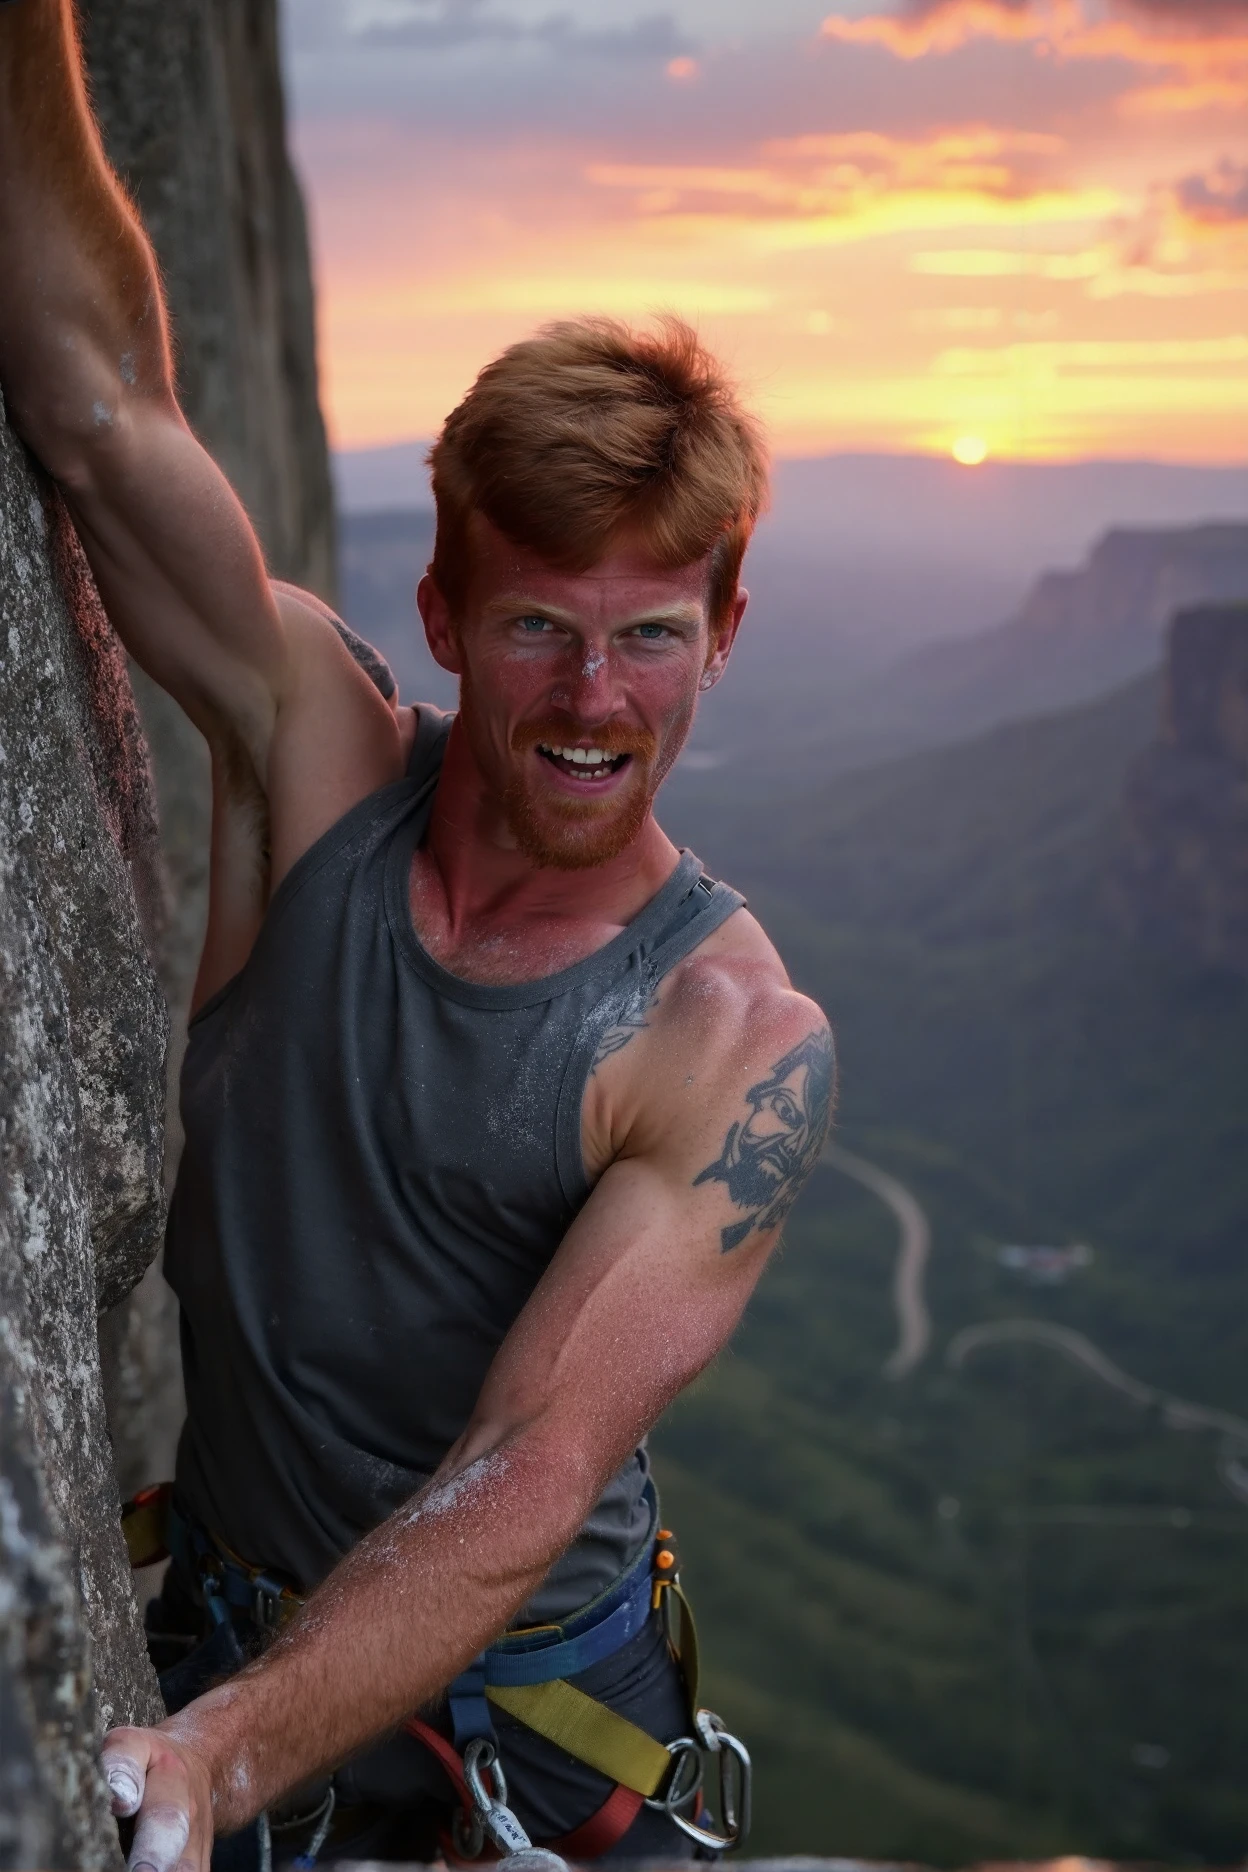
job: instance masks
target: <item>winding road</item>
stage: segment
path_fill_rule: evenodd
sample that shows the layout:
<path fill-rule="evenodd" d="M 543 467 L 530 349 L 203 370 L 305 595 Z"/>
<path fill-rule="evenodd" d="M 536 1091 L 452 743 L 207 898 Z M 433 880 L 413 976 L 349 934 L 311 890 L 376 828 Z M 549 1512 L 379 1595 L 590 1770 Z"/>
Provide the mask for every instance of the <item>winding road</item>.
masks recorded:
<path fill-rule="evenodd" d="M 912 1372 L 924 1358 L 931 1341 L 931 1323 L 923 1291 L 924 1274 L 931 1249 L 931 1231 L 927 1216 L 913 1193 L 900 1181 L 867 1160 L 832 1142 L 825 1147 L 822 1162 L 866 1187 L 890 1208 L 899 1224 L 899 1249 L 893 1277 L 893 1296 L 898 1325 L 898 1344 L 882 1369 L 887 1378 L 900 1379 Z"/>
<path fill-rule="evenodd" d="M 1181 1431 L 1211 1431 L 1221 1437 L 1218 1465 L 1220 1479 L 1230 1494 L 1248 1506 L 1248 1419 L 1181 1399 L 1136 1379 L 1119 1367 L 1084 1334 L 1056 1323 L 1034 1318 L 1014 1318 L 984 1322 L 960 1330 L 946 1349 L 946 1364 L 957 1370 L 980 1348 L 1003 1343 L 1028 1343 L 1047 1347 L 1065 1356 L 1142 1409 L 1153 1409 L 1164 1427 Z M 923 1284 L 932 1244 L 930 1223 L 919 1201 L 903 1183 L 876 1165 L 832 1142 L 825 1147 L 821 1161 L 868 1189 L 890 1209 L 898 1224 L 899 1242 L 892 1286 L 899 1341 L 882 1368 L 885 1376 L 899 1381 L 915 1370 L 930 1349 L 932 1330 Z"/>
<path fill-rule="evenodd" d="M 946 1352 L 946 1363 L 959 1370 L 970 1355 L 984 1346 L 1007 1343 L 1028 1343 L 1046 1346 L 1065 1355 L 1141 1408 L 1155 1408 L 1164 1426 L 1176 1430 L 1212 1430 L 1223 1438 L 1219 1461 L 1219 1475 L 1224 1485 L 1239 1501 L 1248 1502 L 1248 1419 L 1180 1399 L 1131 1377 L 1113 1362 L 1085 1335 L 1058 1324 L 1029 1317 L 986 1322 L 963 1329 L 951 1340 Z"/>

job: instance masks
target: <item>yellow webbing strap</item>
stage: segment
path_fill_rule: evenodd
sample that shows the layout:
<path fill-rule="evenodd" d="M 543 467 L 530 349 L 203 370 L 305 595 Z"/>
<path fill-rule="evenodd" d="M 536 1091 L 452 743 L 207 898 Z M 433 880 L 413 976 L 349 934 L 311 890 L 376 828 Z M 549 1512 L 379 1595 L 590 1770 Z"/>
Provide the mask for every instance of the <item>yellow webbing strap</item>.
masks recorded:
<path fill-rule="evenodd" d="M 486 1686 L 486 1697 L 539 1734 L 610 1779 L 648 1797 L 657 1792 L 671 1769 L 672 1758 L 667 1749 L 644 1731 L 563 1679 L 532 1686 Z"/>
<path fill-rule="evenodd" d="M 691 1713 L 699 1709 L 699 1656 L 696 1628 L 691 1608 L 683 1591 L 676 1580 L 656 1582 L 655 1600 L 656 1606 L 661 1605 L 669 1642 L 678 1660 Z M 678 1601 L 680 1610 L 678 1639 L 672 1636 L 671 1599 Z"/>

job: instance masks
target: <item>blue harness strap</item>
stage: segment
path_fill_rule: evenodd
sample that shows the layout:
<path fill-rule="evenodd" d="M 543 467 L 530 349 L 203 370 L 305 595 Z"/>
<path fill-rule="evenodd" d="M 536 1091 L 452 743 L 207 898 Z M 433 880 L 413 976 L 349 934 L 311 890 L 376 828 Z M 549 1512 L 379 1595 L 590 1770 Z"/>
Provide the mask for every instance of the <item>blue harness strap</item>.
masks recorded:
<path fill-rule="evenodd" d="M 484 1654 L 485 1683 L 502 1686 L 534 1685 L 573 1676 L 615 1653 L 641 1631 L 650 1615 L 652 1587 L 647 1549 L 638 1565 L 641 1574 L 625 1599 L 588 1629 L 563 1639 L 529 1644 L 502 1639 Z"/>
<path fill-rule="evenodd" d="M 642 1550 L 630 1568 L 599 1598 L 560 1624 L 506 1633 L 449 1686 L 448 1697 L 457 1749 L 478 1735 L 494 1740 L 491 1712 L 485 1694 L 485 1686 L 518 1687 L 537 1685 L 570 1677 L 613 1655 L 643 1630 L 652 1608 L 652 1561 L 658 1517 L 657 1495 L 648 1481 L 644 1495 L 650 1515 L 650 1529 Z"/>
<path fill-rule="evenodd" d="M 469 1742 L 478 1737 L 494 1740 L 494 1732 L 490 1710 L 485 1695 L 486 1674 L 483 1653 L 450 1684 L 447 1694 L 453 1729 L 453 1739 L 456 1749 L 462 1754 Z"/>

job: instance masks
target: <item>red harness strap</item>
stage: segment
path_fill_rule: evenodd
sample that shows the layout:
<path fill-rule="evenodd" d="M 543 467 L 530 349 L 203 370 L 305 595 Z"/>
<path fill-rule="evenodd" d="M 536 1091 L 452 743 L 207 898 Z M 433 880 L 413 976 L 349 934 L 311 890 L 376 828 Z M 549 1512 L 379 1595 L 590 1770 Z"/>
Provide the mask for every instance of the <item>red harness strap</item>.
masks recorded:
<path fill-rule="evenodd" d="M 644 1803 L 644 1796 L 619 1783 L 599 1810 L 576 1829 L 551 1843 L 551 1850 L 572 1861 L 590 1860 L 600 1857 L 617 1844 L 628 1831 Z"/>
<path fill-rule="evenodd" d="M 464 1776 L 462 1762 L 458 1753 L 451 1742 L 419 1718 L 413 1716 L 407 1719 L 404 1726 L 408 1733 L 427 1747 L 435 1754 L 446 1771 L 463 1806 L 467 1817 L 471 1818 L 473 1811 L 473 1801 Z"/>
<path fill-rule="evenodd" d="M 550 1850 L 574 1861 L 595 1859 L 609 1851 L 628 1831 L 644 1803 L 643 1795 L 620 1784 L 616 1786 L 600 1808 L 572 1832 L 546 1844 Z M 411 1717 L 404 1725 L 408 1733 L 432 1751 L 444 1767 L 468 1818 L 473 1815 L 473 1801 L 465 1779 L 461 1760 L 452 1743 L 419 1718 Z M 449 1863 L 463 1865 L 490 1863 L 500 1856 L 488 1849 L 475 1861 L 463 1861 L 455 1853 L 450 1840 L 442 1841 Z"/>

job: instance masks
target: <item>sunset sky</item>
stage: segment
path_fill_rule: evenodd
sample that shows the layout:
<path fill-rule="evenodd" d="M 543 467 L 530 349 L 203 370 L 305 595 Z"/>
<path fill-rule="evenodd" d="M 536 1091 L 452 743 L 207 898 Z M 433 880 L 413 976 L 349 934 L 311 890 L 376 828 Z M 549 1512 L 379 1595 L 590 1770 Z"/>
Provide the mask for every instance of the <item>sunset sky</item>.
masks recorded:
<path fill-rule="evenodd" d="M 324 396 L 335 443 L 348 447 L 430 435 L 490 354 L 545 320 L 587 310 L 640 318 L 659 308 L 688 314 L 739 373 L 782 454 L 897 449 L 1050 458 L 1102 455 L 1217 461 L 1248 459 L 1248 0 L 837 0 L 497 0 L 286 0 L 287 63 L 297 160 L 308 192 L 318 279 Z"/>

